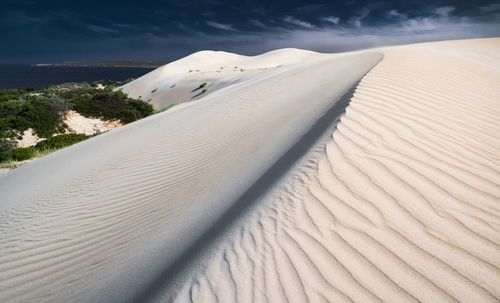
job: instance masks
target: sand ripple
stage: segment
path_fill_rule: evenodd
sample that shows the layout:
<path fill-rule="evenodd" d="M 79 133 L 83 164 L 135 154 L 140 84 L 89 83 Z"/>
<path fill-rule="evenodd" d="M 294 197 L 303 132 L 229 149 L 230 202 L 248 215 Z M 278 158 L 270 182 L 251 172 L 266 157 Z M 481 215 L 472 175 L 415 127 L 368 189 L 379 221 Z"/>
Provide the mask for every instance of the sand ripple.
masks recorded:
<path fill-rule="evenodd" d="M 381 55 L 376 53 L 347 56 L 313 54 L 297 64 L 274 69 L 213 93 L 199 101 L 127 125 L 39 159 L 0 177 L 0 302 L 123 302 L 145 289 L 167 268 L 173 264 L 232 204 L 244 192 L 347 91 L 373 66 L 380 60 Z M 295 50 L 277 51 L 280 57 L 296 57 Z M 336 79 L 336 85 L 331 85 L 331 79 Z M 211 286 L 208 282 L 197 287 Z M 289 261 L 282 264 L 288 268 Z"/>
<path fill-rule="evenodd" d="M 314 153 L 253 210 L 235 225 L 186 277 L 186 281 L 174 297 L 179 302 L 473 302 L 497 302 L 500 298 L 500 123 L 500 71 L 490 62 L 496 58 L 481 53 L 481 46 L 491 46 L 491 40 L 461 41 L 469 51 L 473 42 L 476 56 L 457 54 L 457 42 L 453 42 L 453 53 L 446 53 L 446 44 L 410 46 L 384 50 L 384 58 L 360 83 L 344 117 L 324 149 Z M 156 299 L 172 298 L 171 288 Z M 496 41 L 497 54 L 500 45 Z"/>

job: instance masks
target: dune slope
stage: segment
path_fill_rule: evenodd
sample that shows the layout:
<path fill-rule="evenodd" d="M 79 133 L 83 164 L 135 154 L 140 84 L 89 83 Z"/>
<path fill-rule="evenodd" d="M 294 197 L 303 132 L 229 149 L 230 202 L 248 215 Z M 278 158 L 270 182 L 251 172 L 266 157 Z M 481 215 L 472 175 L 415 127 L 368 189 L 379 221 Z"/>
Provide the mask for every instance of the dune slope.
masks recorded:
<path fill-rule="evenodd" d="M 156 109 L 161 109 L 171 104 L 196 100 L 206 96 L 216 91 L 241 82 L 247 81 L 255 77 L 262 77 L 264 73 L 271 73 L 276 69 L 300 63 L 308 59 L 325 55 L 309 51 L 296 49 L 280 49 L 257 56 L 243 56 L 220 51 L 201 51 L 159 68 L 125 85 L 121 89 L 130 96 L 134 98 L 139 98 L 148 102 Z"/>
<path fill-rule="evenodd" d="M 346 112 L 330 140 L 324 143 L 324 147 L 309 155 L 269 194 L 213 244 L 212 248 L 182 276 L 182 282 L 174 285 L 165 284 L 151 302 L 173 299 L 177 302 L 469 302 L 497 302 L 500 298 L 500 140 L 500 70 L 499 65 L 500 39 L 487 39 L 424 44 L 383 49 L 384 59 L 362 79 Z"/>
<path fill-rule="evenodd" d="M 314 54 L 297 63 L 275 69 L 217 91 L 196 102 L 124 126 L 36 160 L 0 177 L 0 302 L 71 302 L 124 302 L 146 289 L 194 243 L 211 239 L 199 239 L 200 235 L 216 223 L 222 214 L 271 167 L 369 70 L 382 58 L 379 53 L 349 55 L 326 55 Z M 295 58 L 302 52 L 286 50 L 280 56 Z M 262 56 L 267 61 L 273 56 Z"/>

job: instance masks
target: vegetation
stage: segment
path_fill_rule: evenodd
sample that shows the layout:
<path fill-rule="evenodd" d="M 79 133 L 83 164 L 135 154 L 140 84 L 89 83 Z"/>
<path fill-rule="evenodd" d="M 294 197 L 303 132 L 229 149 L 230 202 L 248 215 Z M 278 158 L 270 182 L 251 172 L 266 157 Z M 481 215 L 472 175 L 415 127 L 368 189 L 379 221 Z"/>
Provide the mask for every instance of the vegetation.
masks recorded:
<path fill-rule="evenodd" d="M 16 148 L 6 151 L 0 152 L 0 161 L 22 161 L 30 159 L 44 154 L 47 152 L 54 151 L 74 144 L 89 138 L 92 136 L 81 134 L 69 133 L 71 134 L 63 134 L 54 136 L 39 142 L 34 146 L 22 148 Z"/>
<path fill-rule="evenodd" d="M 119 120 L 123 123 L 126 124 L 145 117 L 154 113 L 153 106 L 143 101 L 130 98 L 128 98 L 126 94 L 120 91 L 103 91 L 91 95 L 83 94 L 71 100 L 74 105 L 74 109 L 81 114 L 88 117 L 99 118 L 106 120 Z"/>
<path fill-rule="evenodd" d="M 207 84 L 208 83 L 203 83 L 198 87 L 200 88 L 204 88 Z"/>
<path fill-rule="evenodd" d="M 57 135 L 42 141 L 38 142 L 35 146 L 36 150 L 43 151 L 53 149 L 58 149 L 66 147 L 87 139 L 91 137 L 91 136 L 84 134 L 69 133 L 71 134 L 65 134 Z"/>
<path fill-rule="evenodd" d="M 30 159 L 34 157 L 36 153 L 36 148 L 32 147 L 28 147 L 24 148 L 18 148 L 7 151 L 0 154 L 0 161 L 4 161 L 8 160 L 13 161 L 22 161 Z"/>
<path fill-rule="evenodd" d="M 159 88 L 154 88 L 151 92 L 151 93 L 155 93 L 158 89 Z"/>
<path fill-rule="evenodd" d="M 206 93 L 207 91 L 207 89 L 203 89 L 201 93 L 202 94 Z"/>
<path fill-rule="evenodd" d="M 63 113 L 69 110 L 74 110 L 86 117 L 108 120 L 119 120 L 124 124 L 126 124 L 153 114 L 154 110 L 151 105 L 141 100 L 129 98 L 124 92 L 115 89 L 132 80 L 122 81 L 102 81 L 91 83 L 68 83 L 36 90 L 31 88 L 11 89 L 0 90 L 0 161 L 22 161 L 33 157 L 38 153 L 67 146 L 88 138 L 88 136 L 79 134 L 63 134 L 67 128 L 63 121 Z M 23 133 L 31 128 L 38 137 L 48 139 L 40 142 L 35 147 L 15 148 L 15 141 L 22 139 Z"/>

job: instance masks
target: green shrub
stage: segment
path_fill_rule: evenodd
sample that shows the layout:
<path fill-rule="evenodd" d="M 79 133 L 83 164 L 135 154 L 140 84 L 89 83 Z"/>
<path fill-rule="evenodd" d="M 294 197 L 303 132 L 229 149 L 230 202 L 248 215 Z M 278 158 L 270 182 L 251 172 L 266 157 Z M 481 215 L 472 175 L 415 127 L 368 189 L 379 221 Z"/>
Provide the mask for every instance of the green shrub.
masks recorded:
<path fill-rule="evenodd" d="M 207 84 L 208 83 L 203 83 L 198 87 L 201 88 L 202 88 L 206 86 Z"/>
<path fill-rule="evenodd" d="M 84 134 L 78 134 L 72 133 L 70 134 L 65 134 L 57 135 L 42 141 L 38 142 L 35 146 L 35 148 L 41 151 L 52 149 L 58 149 L 66 147 L 87 139 L 91 137 Z"/>
<path fill-rule="evenodd" d="M 20 159 L 30 158 L 33 151 L 46 151 L 67 146 L 88 138 L 88 136 L 73 134 L 56 136 L 59 134 L 64 133 L 67 127 L 63 122 L 61 113 L 73 109 L 84 116 L 106 120 L 119 120 L 125 124 L 145 117 L 154 113 L 153 106 L 141 100 L 129 98 L 124 92 L 112 90 L 132 80 L 130 79 L 125 81 L 98 81 L 104 85 L 106 89 L 96 89 L 97 82 L 91 84 L 85 83 L 67 83 L 36 90 L 31 88 L 11 89 L 0 89 L 0 160 L 16 161 Z M 15 149 L 13 143 L 14 139 L 22 139 L 23 132 L 30 128 L 41 138 L 50 138 L 39 143 L 36 148 L 22 149 Z"/>
<path fill-rule="evenodd" d="M 90 136 L 83 134 L 60 134 L 39 142 L 34 146 L 23 148 L 17 148 L 6 151 L 0 152 L 0 161 L 21 161 L 28 160 L 36 156 L 38 152 L 42 152 L 50 150 L 54 150 L 66 147 L 74 144 L 89 138 Z"/>
<path fill-rule="evenodd" d="M 0 154 L 4 152 L 6 152 L 14 148 L 15 145 L 14 145 L 13 141 L 6 138 L 4 138 L 0 137 Z"/>
<path fill-rule="evenodd" d="M 14 138 L 29 128 L 32 128 L 39 137 L 49 137 L 56 133 L 64 131 L 65 127 L 59 114 L 59 109 L 61 105 L 58 101 L 52 100 L 48 97 L 41 95 L 35 95 L 25 94 L 13 99 L 5 101 L 0 101 L 0 136 L 6 138 Z"/>
<path fill-rule="evenodd" d="M 155 93 L 158 89 L 159 88 L 156 88 L 152 90 L 151 93 Z"/>
<path fill-rule="evenodd" d="M 24 148 L 17 148 L 0 154 L 0 161 L 22 161 L 27 160 L 32 158 L 36 155 L 37 151 L 34 147 L 28 147 Z"/>
<path fill-rule="evenodd" d="M 152 106 L 145 101 L 128 98 L 126 94 L 120 91 L 112 92 L 107 92 L 103 91 L 91 96 L 85 95 L 78 97 L 73 100 L 75 110 L 85 116 L 95 118 L 101 118 L 105 120 L 119 120 L 123 123 L 126 124 L 153 114 L 154 110 Z"/>
<path fill-rule="evenodd" d="M 206 93 L 207 91 L 207 89 L 203 89 L 201 93 L 202 94 Z"/>

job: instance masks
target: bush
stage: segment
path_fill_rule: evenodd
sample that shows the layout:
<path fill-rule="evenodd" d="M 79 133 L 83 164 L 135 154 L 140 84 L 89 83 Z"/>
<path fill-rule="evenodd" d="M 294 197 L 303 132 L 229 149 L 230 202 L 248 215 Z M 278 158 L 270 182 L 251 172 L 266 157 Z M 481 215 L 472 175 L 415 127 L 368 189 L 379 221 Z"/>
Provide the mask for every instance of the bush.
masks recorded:
<path fill-rule="evenodd" d="M 91 137 L 84 134 L 76 134 L 72 133 L 70 134 L 65 134 L 57 135 L 42 141 L 38 142 L 35 146 L 35 148 L 41 151 L 52 149 L 58 149 L 66 147 L 87 139 Z"/>
<path fill-rule="evenodd" d="M 14 148 L 15 145 L 14 145 L 13 141 L 9 140 L 10 139 L 0 137 L 0 154 L 4 152 L 6 152 Z"/>
<path fill-rule="evenodd" d="M 124 84 L 131 80 L 121 81 L 101 81 L 106 89 L 96 89 L 97 84 L 79 83 L 67 83 L 48 87 L 43 89 L 35 90 L 31 88 L 11 89 L 0 89 L 0 159 L 16 160 L 30 158 L 33 151 L 62 148 L 88 138 L 88 136 L 72 134 L 56 136 L 65 132 L 67 127 L 64 123 L 61 114 L 68 110 L 73 109 L 84 116 L 106 120 L 119 120 L 125 124 L 145 117 L 154 113 L 153 106 L 141 100 L 129 98 L 125 93 L 118 91 L 113 91 L 113 88 Z M 22 139 L 22 134 L 31 127 L 38 137 L 48 139 L 39 143 L 36 148 L 22 149 L 15 149 L 13 143 L 15 139 Z"/>
<path fill-rule="evenodd" d="M 25 148 L 18 148 L 12 149 L 8 151 L 4 151 L 0 153 L 0 161 L 21 161 L 28 160 L 36 156 L 39 151 L 43 152 L 44 151 L 63 148 L 74 144 L 89 138 L 90 136 L 83 134 L 61 134 L 47 139 L 39 142 L 34 146 L 29 147 Z"/>
<path fill-rule="evenodd" d="M 40 137 L 49 137 L 56 133 L 64 131 L 65 127 L 60 116 L 58 111 L 61 106 L 58 102 L 51 99 L 45 96 L 27 94 L 27 95 L 18 96 L 17 98 L 5 101 L 0 101 L 0 136 L 4 138 L 13 138 L 22 133 L 29 128 L 33 128 L 34 132 Z"/>
<path fill-rule="evenodd" d="M 75 110 L 85 116 L 95 118 L 101 118 L 105 120 L 119 120 L 123 123 L 126 124 L 153 114 L 154 110 L 151 105 L 141 100 L 131 99 L 124 93 L 120 91 L 114 92 L 99 92 L 92 96 L 83 95 L 73 100 Z"/>
<path fill-rule="evenodd" d="M 0 161 L 9 161 L 7 160 L 16 161 L 22 161 L 27 160 L 32 158 L 36 155 L 37 151 L 34 147 L 27 147 L 25 148 L 17 148 L 0 154 Z"/>

